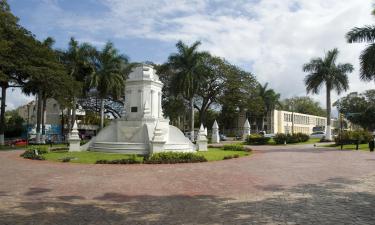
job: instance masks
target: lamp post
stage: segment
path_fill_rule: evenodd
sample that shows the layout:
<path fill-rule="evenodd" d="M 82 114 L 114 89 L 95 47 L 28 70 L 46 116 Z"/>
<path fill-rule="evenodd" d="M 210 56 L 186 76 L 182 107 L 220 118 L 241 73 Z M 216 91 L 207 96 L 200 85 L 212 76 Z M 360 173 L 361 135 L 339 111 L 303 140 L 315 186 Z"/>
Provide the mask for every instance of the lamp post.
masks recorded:
<path fill-rule="evenodd" d="M 29 129 L 30 123 L 29 119 L 30 115 L 30 110 L 31 102 L 27 104 L 27 137 L 26 146 L 28 146 L 29 142 Z"/>

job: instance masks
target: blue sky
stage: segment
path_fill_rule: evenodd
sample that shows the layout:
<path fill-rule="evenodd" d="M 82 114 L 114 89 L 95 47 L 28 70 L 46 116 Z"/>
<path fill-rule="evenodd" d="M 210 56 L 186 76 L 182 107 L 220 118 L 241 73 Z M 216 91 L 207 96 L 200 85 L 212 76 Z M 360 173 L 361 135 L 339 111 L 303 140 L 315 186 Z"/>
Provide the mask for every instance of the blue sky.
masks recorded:
<path fill-rule="evenodd" d="M 347 44 L 344 36 L 352 27 L 375 23 L 370 13 L 373 1 L 367 0 L 239 0 L 96 0 L 9 0 L 12 10 L 20 19 L 20 23 L 41 39 L 51 36 L 56 39 L 56 47 L 65 49 L 71 35 L 82 42 L 89 42 L 100 48 L 107 41 L 112 41 L 121 52 L 129 56 L 132 61 L 152 61 L 158 63 L 165 62 L 169 54 L 175 50 L 174 44 L 179 40 L 191 43 L 197 40 L 202 41 L 201 49 L 225 58 L 229 61 L 255 74 L 261 83 L 269 82 L 269 85 L 285 97 L 306 95 L 303 83 L 304 74 L 301 70 L 303 64 L 309 61 L 312 57 L 323 56 L 326 51 L 338 46 L 340 53 L 339 62 L 351 62 L 357 68 L 350 77 L 351 87 L 350 91 L 361 91 L 374 87 L 373 83 L 362 83 L 358 77 L 358 57 L 365 44 Z M 17 91 L 9 91 L 8 107 L 13 108 L 31 99 L 22 95 Z M 324 89 L 321 95 L 312 96 L 324 105 Z M 333 94 L 333 101 L 339 96 Z"/>

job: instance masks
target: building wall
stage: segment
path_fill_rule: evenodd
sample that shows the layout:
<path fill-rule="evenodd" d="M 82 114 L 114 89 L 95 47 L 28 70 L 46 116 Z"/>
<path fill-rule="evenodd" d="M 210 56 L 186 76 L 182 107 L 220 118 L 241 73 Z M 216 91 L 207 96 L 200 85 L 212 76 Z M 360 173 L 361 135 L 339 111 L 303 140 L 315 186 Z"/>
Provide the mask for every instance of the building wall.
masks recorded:
<path fill-rule="evenodd" d="M 326 118 L 312 115 L 297 113 L 293 112 L 285 111 L 274 110 L 272 114 L 273 114 L 271 124 L 271 128 L 270 133 L 292 133 L 292 128 L 295 133 L 302 132 L 300 133 L 311 134 L 314 127 L 326 127 Z"/>

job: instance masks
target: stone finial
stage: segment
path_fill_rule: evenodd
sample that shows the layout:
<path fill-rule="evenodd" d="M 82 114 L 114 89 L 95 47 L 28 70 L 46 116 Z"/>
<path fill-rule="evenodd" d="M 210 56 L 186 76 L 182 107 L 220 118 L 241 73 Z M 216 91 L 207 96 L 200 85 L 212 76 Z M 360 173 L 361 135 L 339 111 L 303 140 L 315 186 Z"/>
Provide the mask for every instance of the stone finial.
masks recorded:
<path fill-rule="evenodd" d="M 197 140 L 206 140 L 207 142 L 206 134 L 205 136 L 205 131 L 202 123 L 198 132 L 198 135 Z"/>
<path fill-rule="evenodd" d="M 250 127 L 251 129 L 250 124 L 247 118 L 244 124 L 243 131 L 243 140 L 246 140 L 247 138 L 250 134 Z"/>
<path fill-rule="evenodd" d="M 196 143 L 198 151 L 207 151 L 207 138 L 205 134 L 205 130 L 204 129 L 203 124 L 201 124 L 198 134 L 197 140 Z"/>
<path fill-rule="evenodd" d="M 75 120 L 73 127 L 73 128 L 69 136 L 69 151 L 80 151 L 80 140 L 78 128 L 77 122 Z"/>
<path fill-rule="evenodd" d="M 244 124 L 244 128 L 250 128 L 250 124 L 247 118 Z"/>
<path fill-rule="evenodd" d="M 155 142 L 160 142 L 164 141 L 164 135 L 162 130 L 159 124 L 159 122 L 157 122 L 154 132 L 154 136 L 152 140 Z"/>
<path fill-rule="evenodd" d="M 151 117 L 151 112 L 149 104 L 147 100 L 146 101 L 144 105 L 144 109 L 143 112 L 144 118 Z"/>
<path fill-rule="evenodd" d="M 217 121 L 215 120 L 212 128 L 214 129 L 218 129 L 219 127 Z"/>
<path fill-rule="evenodd" d="M 206 137 L 208 135 L 208 131 L 206 126 L 204 129 L 204 133 Z"/>
<path fill-rule="evenodd" d="M 212 128 L 212 138 L 211 136 L 212 143 L 220 143 L 219 128 L 217 121 L 215 119 L 215 121 Z"/>

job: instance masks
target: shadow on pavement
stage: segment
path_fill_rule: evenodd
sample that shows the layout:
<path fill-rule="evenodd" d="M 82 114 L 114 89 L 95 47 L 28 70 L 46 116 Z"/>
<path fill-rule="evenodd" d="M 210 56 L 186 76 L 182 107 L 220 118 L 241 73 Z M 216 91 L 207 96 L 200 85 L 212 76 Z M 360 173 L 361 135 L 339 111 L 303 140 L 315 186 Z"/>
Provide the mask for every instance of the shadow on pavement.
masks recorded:
<path fill-rule="evenodd" d="M 49 197 L 51 192 L 47 194 L 43 201 L 32 200 L 27 196 L 31 193 L 38 193 L 42 195 L 49 190 L 42 192 L 43 188 L 37 189 L 32 189 L 25 194 L 26 198 L 9 208 L 3 200 L 0 209 L 0 224 L 36 224 L 40 225 L 51 224 L 57 225 L 65 224 L 143 224 L 272 224 L 373 224 L 375 220 L 375 194 L 372 186 L 368 189 L 358 188 L 363 181 L 350 180 L 342 178 L 333 178 L 319 185 L 313 184 L 300 185 L 289 189 L 284 189 L 279 186 L 272 186 L 262 187 L 270 194 L 246 200 L 242 200 L 212 196 L 190 196 L 184 195 L 162 196 L 130 196 L 113 192 L 106 193 L 91 200 L 87 200 L 81 196 L 67 196 Z"/>

